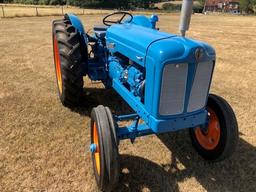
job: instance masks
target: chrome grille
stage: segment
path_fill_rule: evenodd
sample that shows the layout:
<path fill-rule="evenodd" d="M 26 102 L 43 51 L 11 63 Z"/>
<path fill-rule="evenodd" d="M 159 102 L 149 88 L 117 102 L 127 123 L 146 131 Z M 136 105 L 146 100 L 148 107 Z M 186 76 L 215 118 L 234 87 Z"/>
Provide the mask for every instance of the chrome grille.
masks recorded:
<path fill-rule="evenodd" d="M 186 90 L 186 86 L 188 70 L 188 64 L 166 64 L 164 68 L 162 78 L 161 91 L 160 95 L 159 112 L 160 115 L 172 115 L 182 113 L 184 109 L 185 94 Z"/>
<path fill-rule="evenodd" d="M 210 84 L 213 68 L 213 63 L 212 61 L 208 61 L 206 62 L 202 62 L 197 64 L 197 67 L 195 76 L 193 84 L 190 95 L 189 104 L 188 102 L 188 107 L 187 111 L 190 112 L 200 109 L 205 105 L 208 93 L 208 91 Z"/>

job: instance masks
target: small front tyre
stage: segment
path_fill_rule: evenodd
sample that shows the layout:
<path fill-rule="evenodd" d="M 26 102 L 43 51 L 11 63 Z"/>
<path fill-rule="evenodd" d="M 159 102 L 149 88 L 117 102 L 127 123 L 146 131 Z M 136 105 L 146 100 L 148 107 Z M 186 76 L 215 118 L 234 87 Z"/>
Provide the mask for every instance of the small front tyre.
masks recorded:
<path fill-rule="evenodd" d="M 110 111 L 108 108 L 101 105 L 92 109 L 91 116 L 91 143 L 90 147 L 93 164 L 93 168 L 96 181 L 98 186 L 100 190 L 105 191 L 112 191 L 116 186 L 118 182 L 119 178 L 119 162 L 118 145 L 116 136 L 114 120 Z"/>
<path fill-rule="evenodd" d="M 190 129 L 190 133 L 192 144 L 198 153 L 205 159 L 211 161 L 220 161 L 231 156 L 235 149 L 237 145 L 238 139 L 238 127 L 236 118 L 234 113 L 231 107 L 227 102 L 227 101 L 220 97 L 216 95 L 210 94 L 208 98 L 207 108 L 209 117 L 208 126 L 205 128 L 201 128 L 199 127 Z"/>

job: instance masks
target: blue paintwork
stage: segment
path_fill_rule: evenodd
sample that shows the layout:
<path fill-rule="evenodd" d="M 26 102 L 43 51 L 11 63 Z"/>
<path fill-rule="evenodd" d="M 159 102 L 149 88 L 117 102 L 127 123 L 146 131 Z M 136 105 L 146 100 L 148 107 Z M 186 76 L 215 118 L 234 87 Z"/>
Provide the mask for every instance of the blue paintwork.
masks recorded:
<path fill-rule="evenodd" d="M 149 28 L 153 28 L 152 23 L 152 21 L 150 19 L 143 15 L 135 15 L 133 18 L 132 22 L 130 23 L 137 25 Z"/>
<path fill-rule="evenodd" d="M 154 38 L 150 39 L 151 35 L 145 38 L 143 35 L 137 35 L 136 39 L 141 39 L 138 46 L 133 40 L 133 44 L 129 44 L 132 38 L 131 35 L 122 37 L 126 39 L 126 43 L 122 49 L 119 45 L 109 52 L 122 52 L 130 58 L 137 53 L 134 49 L 144 51 L 144 64 L 146 71 L 146 82 L 145 104 L 142 103 L 139 97 L 137 97 L 125 88 L 119 78 L 123 69 L 120 67 L 118 71 L 119 75 L 111 75 L 117 71 L 115 70 L 110 72 L 110 75 L 113 79 L 113 87 L 145 122 L 155 133 L 167 132 L 185 128 L 198 126 L 204 124 L 207 118 L 207 111 L 203 108 L 197 111 L 189 113 L 186 112 L 191 86 L 192 88 L 192 79 L 195 74 L 195 64 L 196 62 L 194 53 L 197 48 L 202 48 L 205 53 L 199 62 L 208 61 L 215 61 L 215 52 L 212 47 L 205 43 L 182 37 L 173 35 L 168 36 L 161 33 L 157 33 L 159 39 Z M 189 75 L 185 99 L 185 110 L 181 115 L 161 116 L 158 111 L 159 105 L 159 100 L 161 89 L 162 70 L 167 63 L 170 64 L 185 63 L 189 63 Z M 113 34 L 109 34 L 107 41 L 112 43 L 119 44 L 120 42 L 113 40 L 117 36 L 109 37 Z M 152 35 L 152 29 L 143 29 Z M 137 26 L 133 30 L 135 31 L 140 30 Z M 143 44 L 144 44 L 144 48 L 139 45 Z M 122 51 L 126 49 L 126 53 Z M 119 28 L 119 25 L 114 27 Z M 153 42 L 149 43 L 150 40 Z"/>
<path fill-rule="evenodd" d="M 122 97 L 130 106 L 138 115 L 140 117 L 147 123 L 149 123 L 149 119 L 148 118 L 150 114 L 147 112 L 145 108 L 143 103 L 141 102 L 139 97 L 136 97 L 126 88 L 124 86 L 118 79 L 112 79 L 112 86 Z"/>
<path fill-rule="evenodd" d="M 112 79 L 119 79 L 122 83 L 123 84 L 129 84 L 130 88 L 130 91 L 134 94 L 132 95 L 143 97 L 142 94 L 142 90 L 143 82 L 144 78 L 143 69 L 141 70 L 137 69 L 140 67 L 131 65 L 130 66 L 125 68 L 123 67 L 121 62 L 117 60 L 114 59 L 114 57 L 110 57 L 109 62 L 109 77 Z"/>
<path fill-rule="evenodd" d="M 143 16 L 134 16 L 132 23 L 117 24 L 113 25 L 107 29 L 105 40 L 100 39 L 95 36 L 96 42 L 94 46 L 94 55 L 98 56 L 98 59 L 93 58 L 88 60 L 88 75 L 93 80 L 101 80 L 105 85 L 113 88 L 130 106 L 134 110 L 135 114 L 119 116 L 115 120 L 120 121 L 134 118 L 134 122 L 129 126 L 118 128 L 117 136 L 121 139 L 130 138 L 135 140 L 135 137 L 155 133 L 160 133 L 204 125 L 207 123 L 207 111 L 205 106 L 199 110 L 188 113 L 187 109 L 189 97 L 196 69 L 196 62 L 210 61 L 215 62 L 215 50 L 209 45 L 205 43 L 187 38 L 159 31 L 155 29 L 155 25 L 158 20 L 157 15 L 150 18 Z M 188 74 L 183 113 L 176 115 L 169 115 L 165 116 L 158 114 L 161 89 L 162 76 L 163 70 L 166 64 L 176 64 L 178 63 L 188 63 Z M 71 21 L 77 29 L 83 33 L 82 24 L 76 17 L 70 15 Z M 195 59 L 195 50 L 199 48 L 205 52 L 199 61 Z M 144 124 L 138 124 L 138 118 L 143 120 Z M 143 95 L 143 82 L 145 80 L 145 92 Z"/>
<path fill-rule="evenodd" d="M 81 34 L 85 34 L 84 28 L 82 23 L 80 19 L 76 15 L 72 14 L 67 14 L 69 19 L 71 23 Z"/>
<path fill-rule="evenodd" d="M 147 56 L 146 69 L 151 68 L 154 68 L 154 72 L 150 69 L 146 73 L 146 78 L 150 83 L 146 84 L 145 106 L 148 111 L 156 118 L 161 118 L 158 112 L 159 106 L 159 100 L 161 89 L 161 82 L 164 65 L 172 63 L 174 64 L 181 63 L 189 63 L 189 77 L 193 78 L 195 74 L 195 63 L 198 63 L 195 59 L 194 53 L 196 48 L 203 48 L 206 54 L 201 58 L 200 62 L 209 61 L 209 60 L 214 61 L 215 59 L 215 53 L 214 49 L 209 46 L 208 44 L 201 42 L 178 36 L 166 39 L 165 39 L 152 44 L 148 49 Z M 190 79 L 188 79 L 188 89 L 186 93 L 185 108 L 186 111 L 187 105 L 187 102 L 192 84 L 193 81 Z M 183 113 L 187 113 L 185 111 Z"/>
<path fill-rule="evenodd" d="M 94 54 L 97 55 L 98 59 L 97 60 L 93 59 L 89 59 L 88 62 L 88 75 L 91 80 L 96 81 L 100 80 L 104 82 L 106 82 L 103 80 L 106 80 L 108 76 L 107 72 L 105 67 L 108 59 L 105 56 L 106 49 L 104 46 L 104 42 L 102 42 L 99 38 L 97 46 L 94 50 Z"/>
<path fill-rule="evenodd" d="M 139 137 L 152 134 L 155 133 L 145 124 L 140 124 L 136 126 L 133 125 L 137 123 L 134 121 L 131 125 L 119 128 L 118 131 L 117 135 L 119 139 L 132 139 L 130 140 L 134 141 L 136 137 Z"/>
<path fill-rule="evenodd" d="M 152 43 L 161 39 L 163 39 L 175 36 L 175 35 L 170 34 L 149 28 L 143 27 L 139 25 L 131 24 L 126 24 L 112 25 L 107 31 L 106 35 L 107 47 L 109 43 L 110 44 L 116 45 L 111 49 L 108 50 L 112 53 L 114 53 L 118 52 L 123 54 L 127 57 L 131 59 L 133 61 L 141 65 L 141 66 L 145 66 L 145 59 L 147 51 L 147 49 L 151 43 Z"/>
<path fill-rule="evenodd" d="M 95 152 L 97 148 L 96 144 L 92 143 L 90 146 L 90 152 L 93 153 Z"/>
<path fill-rule="evenodd" d="M 159 20 L 158 15 L 152 15 L 150 18 L 151 26 L 152 24 L 152 29 L 156 29 L 156 24 Z"/>
<path fill-rule="evenodd" d="M 137 113 L 140 118 L 144 120 L 145 124 L 152 129 L 152 131 L 156 133 L 160 133 L 182 129 L 201 125 L 205 123 L 207 118 L 207 111 L 204 109 L 200 109 L 202 110 L 192 113 L 188 114 L 184 114 L 173 116 L 168 117 L 170 118 L 156 118 L 152 115 L 146 110 L 144 105 L 141 103 L 140 98 L 136 97 L 130 92 L 126 89 L 120 81 L 114 79 L 113 82 L 113 87 L 124 99 L 130 106 Z"/>
<path fill-rule="evenodd" d="M 138 118 L 139 117 L 135 112 L 134 114 L 122 115 L 116 116 L 114 117 L 116 120 L 117 121 L 129 120 Z"/>
<path fill-rule="evenodd" d="M 159 19 L 158 15 L 153 14 L 150 18 L 147 17 L 143 15 L 135 15 L 134 14 L 133 19 L 130 23 L 129 20 L 128 18 L 124 23 L 128 23 L 137 25 L 148 28 L 155 29 L 156 29 L 156 24 L 159 20 Z"/>

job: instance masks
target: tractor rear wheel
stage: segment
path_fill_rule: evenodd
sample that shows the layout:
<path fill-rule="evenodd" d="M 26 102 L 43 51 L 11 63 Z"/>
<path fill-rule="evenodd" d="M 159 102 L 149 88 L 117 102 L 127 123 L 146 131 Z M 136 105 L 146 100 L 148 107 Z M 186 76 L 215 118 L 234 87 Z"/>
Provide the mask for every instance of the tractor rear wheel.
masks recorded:
<path fill-rule="evenodd" d="M 65 19 L 53 21 L 52 33 L 53 41 L 53 48 L 55 69 L 58 89 L 59 97 L 63 105 L 67 107 L 74 107 L 78 105 L 83 91 L 83 59 L 82 51 L 81 38 L 79 32 L 74 28 L 69 20 L 66 17 Z"/>
<path fill-rule="evenodd" d="M 111 113 L 108 107 L 105 107 L 101 105 L 92 109 L 91 116 L 91 143 L 90 147 L 93 164 L 93 168 L 96 182 L 100 190 L 105 191 L 112 191 L 116 186 L 118 182 L 119 178 L 119 159 L 118 146 L 114 121 Z"/>
<path fill-rule="evenodd" d="M 208 127 L 204 128 L 199 127 L 190 129 L 190 134 L 193 146 L 200 155 L 205 159 L 211 161 L 220 161 L 231 156 L 235 149 L 237 145 L 238 139 L 238 127 L 236 117 L 231 107 L 227 102 L 227 101 L 220 97 L 216 95 L 210 94 L 208 98 L 207 108 L 209 117 Z"/>

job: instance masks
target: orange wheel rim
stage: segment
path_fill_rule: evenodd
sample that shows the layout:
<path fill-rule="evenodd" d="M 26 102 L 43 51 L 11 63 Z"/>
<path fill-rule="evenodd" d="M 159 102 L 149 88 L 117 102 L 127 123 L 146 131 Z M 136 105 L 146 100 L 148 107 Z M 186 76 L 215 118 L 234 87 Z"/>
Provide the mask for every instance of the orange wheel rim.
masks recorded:
<path fill-rule="evenodd" d="M 100 155 L 99 140 L 98 133 L 96 125 L 96 122 L 94 122 L 93 125 L 93 142 L 96 146 L 96 149 L 93 155 L 94 155 L 95 163 L 97 172 L 100 176 Z"/>
<path fill-rule="evenodd" d="M 62 76 L 61 72 L 60 57 L 58 46 L 58 42 L 57 41 L 56 36 L 54 36 L 54 52 L 55 64 L 56 74 L 57 78 L 58 88 L 60 92 L 61 94 L 62 92 Z"/>
<path fill-rule="evenodd" d="M 210 117 L 208 127 L 206 132 L 204 131 L 199 127 L 198 126 L 195 130 L 195 135 L 197 140 L 202 147 L 208 150 L 213 150 L 218 144 L 220 140 L 220 134 L 221 132 L 220 127 L 219 120 L 216 114 L 212 109 L 208 108 L 208 112 L 210 115 Z"/>

